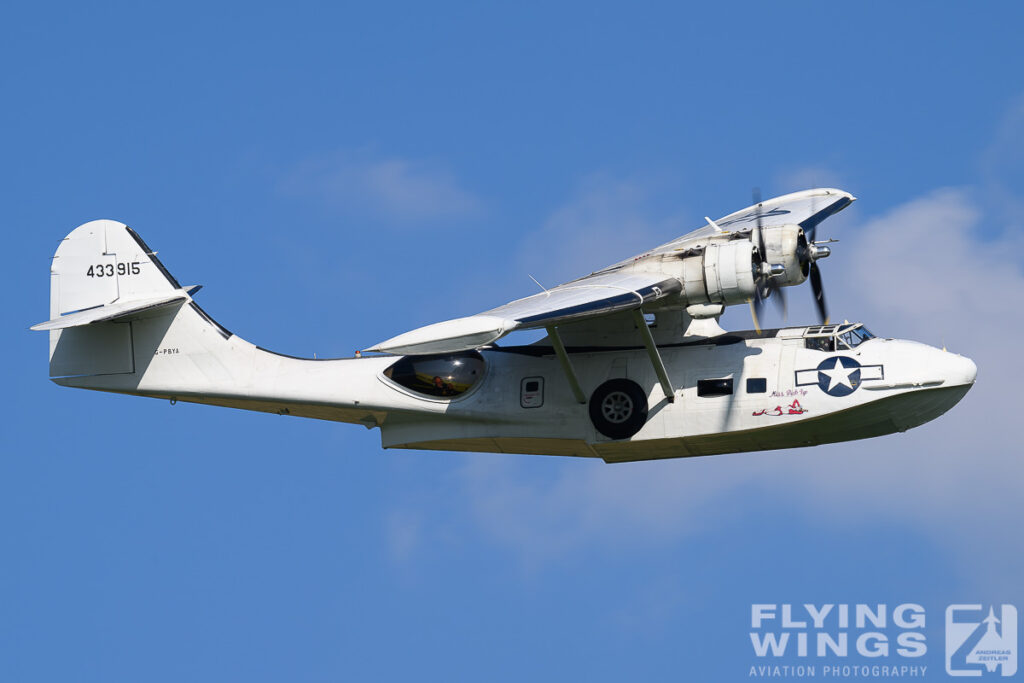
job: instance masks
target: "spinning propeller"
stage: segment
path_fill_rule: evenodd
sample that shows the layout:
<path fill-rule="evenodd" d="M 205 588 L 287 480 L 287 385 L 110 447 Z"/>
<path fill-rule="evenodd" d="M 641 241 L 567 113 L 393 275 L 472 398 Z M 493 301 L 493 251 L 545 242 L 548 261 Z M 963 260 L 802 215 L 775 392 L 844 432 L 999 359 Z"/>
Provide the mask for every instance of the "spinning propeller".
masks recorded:
<path fill-rule="evenodd" d="M 831 250 L 826 244 L 816 244 L 815 239 L 817 224 L 816 222 L 805 231 L 805 241 L 801 241 L 797 253 L 802 269 L 806 269 L 807 274 L 811 283 L 812 291 L 822 324 L 827 324 L 829 320 L 820 270 L 817 264 L 818 259 L 829 257 Z"/>
<path fill-rule="evenodd" d="M 756 267 L 754 296 L 750 302 L 754 328 L 760 331 L 760 321 L 764 315 L 765 300 L 774 296 L 783 319 L 786 320 L 788 308 L 785 295 L 776 278 L 786 272 L 783 264 L 769 262 L 763 227 L 761 195 L 759 188 L 753 188 L 753 202 L 756 216 L 755 241 L 760 261 Z M 809 277 L 818 313 L 822 324 L 828 324 L 828 316 L 821 274 L 816 260 L 829 256 L 831 252 L 830 247 L 814 242 L 817 224 L 813 224 L 805 233 L 800 236 L 796 254 L 802 273 Z"/>
<path fill-rule="evenodd" d="M 780 264 L 772 264 L 768 262 L 768 256 L 763 231 L 761 197 L 759 188 L 754 188 L 752 193 L 756 216 L 756 244 L 760 261 L 758 265 L 755 280 L 755 294 L 751 302 L 751 312 L 755 328 L 760 332 L 760 320 L 763 316 L 764 308 L 764 301 L 774 294 L 782 316 L 786 318 L 788 309 L 783 291 L 773 278 L 784 273 L 784 266 Z"/>

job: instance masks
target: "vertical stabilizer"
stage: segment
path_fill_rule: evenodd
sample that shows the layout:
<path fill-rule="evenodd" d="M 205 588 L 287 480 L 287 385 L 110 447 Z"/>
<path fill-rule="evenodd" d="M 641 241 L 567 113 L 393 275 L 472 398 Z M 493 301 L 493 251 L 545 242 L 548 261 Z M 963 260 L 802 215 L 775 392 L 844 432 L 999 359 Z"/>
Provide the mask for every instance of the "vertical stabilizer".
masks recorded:
<path fill-rule="evenodd" d="M 79 226 L 60 242 L 51 264 L 51 322 L 76 317 L 101 317 L 104 313 L 133 308 L 132 302 L 183 302 L 188 298 L 175 280 L 136 233 L 123 223 L 110 220 L 96 220 Z M 133 373 L 135 369 L 133 343 L 132 316 L 128 315 L 112 321 L 78 325 L 50 331 L 50 373 L 52 377 L 107 375 Z"/>

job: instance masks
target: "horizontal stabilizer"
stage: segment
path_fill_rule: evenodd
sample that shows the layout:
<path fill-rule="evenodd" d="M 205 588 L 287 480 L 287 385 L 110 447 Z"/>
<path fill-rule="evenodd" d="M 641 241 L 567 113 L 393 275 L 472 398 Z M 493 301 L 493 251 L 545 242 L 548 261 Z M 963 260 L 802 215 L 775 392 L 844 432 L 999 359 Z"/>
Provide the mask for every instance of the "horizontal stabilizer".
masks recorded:
<path fill-rule="evenodd" d="M 129 319 L 138 316 L 143 313 L 178 305 L 189 300 L 189 290 L 195 291 L 196 287 L 187 289 L 181 288 L 161 296 L 107 304 L 92 308 L 60 316 L 45 322 L 34 325 L 29 329 L 37 331 L 57 330 L 86 325 L 94 323 Z"/>

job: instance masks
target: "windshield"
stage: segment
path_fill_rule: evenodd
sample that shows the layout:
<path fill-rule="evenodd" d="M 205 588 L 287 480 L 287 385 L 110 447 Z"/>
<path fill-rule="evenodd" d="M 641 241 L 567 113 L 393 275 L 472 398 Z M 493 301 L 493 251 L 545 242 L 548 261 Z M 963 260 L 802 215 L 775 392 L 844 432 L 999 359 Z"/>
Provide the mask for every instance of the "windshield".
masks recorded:
<path fill-rule="evenodd" d="M 860 326 L 860 327 L 849 330 L 840 335 L 840 339 L 851 349 L 856 347 L 865 341 L 875 337 L 866 327 Z"/>
<path fill-rule="evenodd" d="M 858 323 L 846 323 L 839 325 L 825 325 L 808 327 L 804 332 L 805 348 L 828 352 L 833 352 L 846 349 L 853 349 L 866 341 L 875 337 L 867 328 Z"/>

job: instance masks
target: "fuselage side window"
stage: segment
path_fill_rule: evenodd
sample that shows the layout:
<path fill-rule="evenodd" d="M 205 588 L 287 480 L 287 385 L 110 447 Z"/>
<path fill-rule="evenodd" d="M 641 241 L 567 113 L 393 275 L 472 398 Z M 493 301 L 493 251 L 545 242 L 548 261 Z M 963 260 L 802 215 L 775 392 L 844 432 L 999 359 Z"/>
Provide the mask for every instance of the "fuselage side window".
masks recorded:
<path fill-rule="evenodd" d="M 733 378 L 721 378 L 719 379 L 708 379 L 698 380 L 697 387 L 698 396 L 705 397 L 709 397 L 731 395 L 733 392 Z"/>
<path fill-rule="evenodd" d="M 767 389 L 766 378 L 748 378 L 746 381 L 746 391 L 748 394 L 757 393 L 766 393 Z"/>

